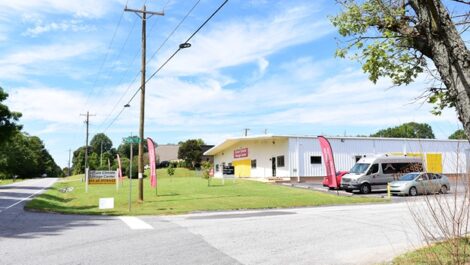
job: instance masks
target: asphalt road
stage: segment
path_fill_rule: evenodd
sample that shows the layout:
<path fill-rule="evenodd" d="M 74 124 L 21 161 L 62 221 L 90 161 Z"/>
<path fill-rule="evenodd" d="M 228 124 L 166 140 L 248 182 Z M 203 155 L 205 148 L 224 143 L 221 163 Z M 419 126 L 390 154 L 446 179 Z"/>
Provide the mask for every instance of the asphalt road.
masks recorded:
<path fill-rule="evenodd" d="M 407 203 L 321 207 L 271 210 L 204 213 L 175 216 L 127 218 L 99 216 L 80 216 L 23 212 L 24 199 L 53 183 L 54 179 L 41 179 L 0 187 L 0 264 L 373 264 L 388 260 L 409 249 L 421 245 L 420 235 L 410 215 Z"/>

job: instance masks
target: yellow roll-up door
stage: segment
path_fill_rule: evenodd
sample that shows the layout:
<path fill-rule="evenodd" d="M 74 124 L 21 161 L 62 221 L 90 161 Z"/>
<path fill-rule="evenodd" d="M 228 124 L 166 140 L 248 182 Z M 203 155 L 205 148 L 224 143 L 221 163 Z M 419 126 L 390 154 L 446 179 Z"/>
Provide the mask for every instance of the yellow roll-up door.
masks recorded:
<path fill-rule="evenodd" d="M 443 170 L 442 165 L 442 154 L 438 153 L 427 153 L 426 156 L 426 167 L 428 172 L 438 173 L 442 173 Z"/>
<path fill-rule="evenodd" d="M 233 165 L 235 170 L 235 176 L 238 177 L 250 177 L 251 175 L 251 160 L 239 160 L 237 161 L 233 161 Z"/>

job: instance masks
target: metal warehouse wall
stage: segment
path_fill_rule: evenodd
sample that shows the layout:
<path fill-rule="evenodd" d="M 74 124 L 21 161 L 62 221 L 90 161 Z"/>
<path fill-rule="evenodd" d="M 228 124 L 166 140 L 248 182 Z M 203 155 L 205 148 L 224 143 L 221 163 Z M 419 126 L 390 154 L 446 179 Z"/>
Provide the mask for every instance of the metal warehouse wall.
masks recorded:
<path fill-rule="evenodd" d="M 388 139 L 378 138 L 380 139 L 339 138 L 328 138 L 332 147 L 337 170 L 350 170 L 355 163 L 355 156 L 370 155 L 396 152 L 419 153 L 442 153 L 442 159 L 443 173 L 462 173 L 466 172 L 466 150 L 470 149 L 469 143 L 465 141 L 439 140 Z M 313 137 L 308 138 L 304 137 L 297 138 L 292 136 L 289 140 L 289 163 L 290 173 L 292 177 L 301 176 L 322 176 L 326 175 L 325 169 L 322 158 L 322 164 L 310 164 L 310 156 L 321 156 L 321 150 L 317 138 Z"/>

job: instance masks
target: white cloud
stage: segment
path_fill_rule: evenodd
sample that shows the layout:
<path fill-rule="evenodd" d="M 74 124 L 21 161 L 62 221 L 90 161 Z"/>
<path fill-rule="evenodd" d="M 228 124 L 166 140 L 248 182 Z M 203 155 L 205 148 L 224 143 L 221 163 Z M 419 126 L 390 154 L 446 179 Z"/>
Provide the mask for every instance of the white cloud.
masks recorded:
<path fill-rule="evenodd" d="M 2 0 L 0 3 L 0 17 L 2 18 L 16 16 L 20 13 L 39 14 L 71 14 L 77 17 L 89 17 L 94 18 L 101 17 L 109 11 L 112 3 L 119 2 L 123 2 L 118 0 L 108 1 L 84 0 L 76 1 L 50 0 L 17 1 Z"/>
<path fill-rule="evenodd" d="M 358 126 L 374 126 L 381 127 L 395 125 L 408 121 L 425 122 L 447 122 L 458 123 L 454 110 L 446 110 L 442 116 L 435 116 L 430 113 L 432 105 L 414 101 L 427 86 L 422 77 L 408 87 L 391 87 L 391 81 L 383 80 L 376 85 L 369 81 L 365 75 L 358 71 L 339 71 L 328 78 L 320 78 L 315 74 L 310 76 L 305 73 L 300 75 L 306 78 L 296 78 L 299 74 L 296 68 L 285 68 L 285 72 L 280 73 L 241 89 L 227 89 L 214 79 L 189 82 L 174 78 L 162 78 L 151 82 L 147 90 L 147 128 L 160 128 L 165 127 L 170 130 L 202 130 L 206 127 L 206 132 L 214 129 L 222 132 L 248 126 L 276 128 L 296 126 L 300 128 L 311 125 L 322 127 L 337 126 L 345 129 Z M 317 69 L 317 65 L 323 65 L 325 73 L 338 66 L 330 62 L 308 60 L 308 69 Z M 136 117 L 137 109 L 129 117 Z M 295 60 L 292 66 L 300 61 Z"/>
<path fill-rule="evenodd" d="M 68 32 L 90 32 L 96 30 L 96 26 L 92 25 L 85 24 L 82 20 L 73 19 L 71 20 L 64 20 L 57 22 L 45 23 L 41 21 L 37 22 L 34 27 L 29 28 L 22 34 L 26 36 L 36 37 L 41 34 L 49 32 L 57 31 Z"/>
<path fill-rule="evenodd" d="M 86 46 L 79 43 L 69 43 L 46 45 L 40 46 L 24 47 L 15 52 L 8 54 L 3 57 L 0 57 L 0 67 L 2 70 L 0 73 L 0 78 L 9 80 L 16 79 L 23 79 L 27 76 L 31 75 L 46 74 L 55 74 L 52 71 L 58 62 L 62 62 L 71 59 L 80 59 L 80 57 L 97 51 L 98 43 L 88 42 Z M 72 75 L 75 73 L 68 73 L 68 71 L 64 71 L 60 74 Z M 48 65 L 52 63 L 55 65 Z"/>
<path fill-rule="evenodd" d="M 52 88 L 18 88 L 11 91 L 8 100 L 9 104 L 13 110 L 21 112 L 23 115 L 22 120 L 27 121 L 41 121 L 64 124 L 71 124 L 76 123 L 78 116 L 82 109 L 85 102 L 85 99 L 81 92 L 67 91 L 62 89 Z M 51 126 L 47 131 L 51 131 Z"/>
<path fill-rule="evenodd" d="M 309 42 L 322 37 L 333 31 L 331 24 L 318 16 L 314 7 L 310 5 L 285 8 L 281 13 L 267 17 L 247 18 L 214 24 L 199 34 L 191 42 L 193 47 L 182 51 L 166 67 L 164 74 L 184 75 L 211 74 L 222 68 L 253 62 L 291 46 Z M 151 68 L 155 68 L 170 54 L 168 53 L 161 56 L 159 62 Z"/>

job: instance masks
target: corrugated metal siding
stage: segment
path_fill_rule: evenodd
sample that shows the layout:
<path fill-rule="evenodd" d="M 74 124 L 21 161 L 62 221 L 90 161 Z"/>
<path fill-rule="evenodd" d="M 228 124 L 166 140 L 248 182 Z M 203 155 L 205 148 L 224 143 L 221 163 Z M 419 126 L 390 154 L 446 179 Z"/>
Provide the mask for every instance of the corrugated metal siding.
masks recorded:
<path fill-rule="evenodd" d="M 275 140 L 248 140 L 227 148 L 222 152 L 216 154 L 214 158 L 215 164 L 228 163 L 234 161 L 233 154 L 233 150 L 241 148 L 249 148 L 249 157 L 244 159 L 257 159 L 257 168 L 251 170 L 251 177 L 268 177 L 272 176 L 271 162 L 269 158 L 281 155 L 285 155 L 285 167 L 277 168 L 277 176 L 288 177 L 307 177 L 324 176 L 326 173 L 323 158 L 322 159 L 322 164 L 310 164 L 310 156 L 322 156 L 320 147 L 316 137 L 291 137 L 287 138 L 279 138 Z M 442 159 L 443 173 L 461 173 L 466 172 L 467 162 L 466 152 L 469 152 L 470 146 L 468 142 L 451 141 L 388 139 L 346 138 L 328 138 L 332 146 L 337 171 L 338 170 L 350 170 L 356 161 L 355 156 L 371 155 L 396 152 L 421 153 L 442 153 Z M 218 171 L 215 175 L 220 176 L 222 172 Z"/>
<path fill-rule="evenodd" d="M 442 153 L 443 173 L 461 173 L 466 172 L 466 160 L 465 150 L 470 148 L 468 143 L 452 141 L 407 140 L 393 139 L 350 139 L 346 138 L 342 139 L 332 138 L 329 140 L 333 150 L 336 168 L 338 170 L 350 170 L 356 161 L 355 156 L 371 155 L 396 152 L 399 153 L 405 152 L 410 153 Z M 299 149 L 300 167 L 299 172 L 300 176 L 322 176 L 326 175 L 323 159 L 321 165 L 317 164 L 314 165 L 310 164 L 310 156 L 322 156 L 320 147 L 317 138 L 299 138 Z M 289 145 L 289 154 L 292 156 L 290 162 L 291 168 L 294 169 L 297 164 L 297 156 L 295 153 L 295 147 L 297 138 L 290 138 Z M 291 176 L 298 176 L 294 174 L 291 172 Z"/>

